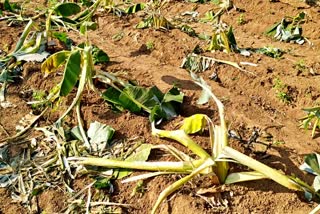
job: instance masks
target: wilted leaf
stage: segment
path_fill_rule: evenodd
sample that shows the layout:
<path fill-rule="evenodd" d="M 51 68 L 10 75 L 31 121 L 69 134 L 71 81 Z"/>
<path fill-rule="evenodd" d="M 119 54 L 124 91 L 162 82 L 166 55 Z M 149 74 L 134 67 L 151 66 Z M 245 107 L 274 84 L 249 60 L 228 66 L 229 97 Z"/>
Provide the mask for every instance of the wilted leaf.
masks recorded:
<path fill-rule="evenodd" d="M 86 31 L 91 30 L 96 30 L 98 26 L 97 23 L 90 21 L 86 21 L 82 23 L 80 27 L 80 32 L 83 36 L 86 32 Z"/>
<path fill-rule="evenodd" d="M 42 63 L 41 69 L 46 75 L 52 72 L 53 72 L 66 61 L 69 56 L 71 52 L 69 51 L 61 51 L 56 53 L 55 53 L 48 58 L 47 60 Z"/>
<path fill-rule="evenodd" d="M 316 176 L 313 182 L 313 185 L 312 185 L 317 193 L 320 189 L 320 176 Z"/>
<path fill-rule="evenodd" d="M 202 132 L 205 128 L 207 124 L 207 120 L 206 119 L 207 115 L 201 114 L 196 114 L 184 119 L 183 124 L 180 129 L 184 130 L 186 134 L 191 134 L 199 132 Z"/>
<path fill-rule="evenodd" d="M 273 58 L 280 58 L 282 56 L 283 52 L 283 50 L 282 52 L 279 48 L 275 48 L 267 46 L 265 47 L 256 49 L 256 51 L 254 52 L 260 53 Z"/>
<path fill-rule="evenodd" d="M 55 12 L 59 15 L 64 16 L 62 17 L 66 17 L 77 14 L 78 13 L 81 11 L 81 7 L 78 4 L 70 2 L 66 2 L 68 3 L 63 3 L 58 5 L 55 9 Z"/>
<path fill-rule="evenodd" d="M 305 12 L 300 12 L 297 16 L 293 17 L 286 17 L 281 20 L 281 22 L 279 22 L 274 25 L 269 29 L 266 32 L 267 35 L 274 36 L 274 38 L 281 41 L 288 42 L 293 41 L 299 44 L 303 44 L 305 40 L 302 36 L 302 29 L 300 25 L 300 23 L 304 20 L 305 16 Z"/>
<path fill-rule="evenodd" d="M 8 187 L 18 179 L 18 176 L 14 174 L 8 174 L 6 175 L 0 175 L 0 187 L 2 188 L 6 188 Z"/>
<path fill-rule="evenodd" d="M 90 138 L 90 145 L 93 151 L 103 151 L 106 146 L 109 140 L 110 141 L 111 140 L 115 131 L 112 127 L 106 125 L 96 121 L 92 123 L 91 123 L 87 133 L 89 138 Z"/>
<path fill-rule="evenodd" d="M 148 18 L 143 20 L 139 22 L 136 26 L 137 29 L 142 29 L 147 28 L 152 26 L 153 19 L 151 18 L 153 17 L 148 17 Z"/>
<path fill-rule="evenodd" d="M 126 14 L 133 14 L 139 11 L 144 9 L 145 8 L 145 4 L 143 3 L 139 3 L 128 7 L 125 11 Z"/>
<path fill-rule="evenodd" d="M 312 174 L 320 176 L 320 164 L 319 166 L 320 160 L 320 155 L 316 153 L 312 153 L 314 154 L 309 154 L 304 157 L 304 161 L 305 161 L 300 167 L 300 169 Z"/>
<path fill-rule="evenodd" d="M 72 52 L 71 53 L 66 62 L 65 68 L 64 70 L 64 74 L 61 86 L 60 92 L 60 96 L 67 96 L 71 91 L 75 85 L 79 78 L 79 77 L 81 70 L 81 54 L 79 50 L 77 50 Z"/>
<path fill-rule="evenodd" d="M 264 175 L 259 172 L 255 171 L 251 171 L 253 172 L 240 172 L 232 173 L 227 176 L 225 182 L 223 183 L 228 184 L 230 184 L 242 182 L 256 180 L 264 179 L 268 178 L 268 177 Z"/>
<path fill-rule="evenodd" d="M 50 54 L 49 53 L 44 51 L 45 52 L 40 53 L 36 53 L 26 54 L 17 55 L 15 56 L 17 61 L 35 62 L 41 62 L 47 58 Z"/>

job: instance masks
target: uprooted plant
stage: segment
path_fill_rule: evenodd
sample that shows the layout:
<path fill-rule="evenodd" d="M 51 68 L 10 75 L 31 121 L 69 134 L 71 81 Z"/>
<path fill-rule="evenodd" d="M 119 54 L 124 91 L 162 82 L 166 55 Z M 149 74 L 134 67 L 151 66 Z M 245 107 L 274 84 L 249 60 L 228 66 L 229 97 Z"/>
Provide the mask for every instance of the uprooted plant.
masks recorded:
<path fill-rule="evenodd" d="M 133 181 L 163 174 L 178 173 L 187 175 L 169 186 L 161 193 L 151 212 L 155 213 L 165 198 L 196 176 L 201 175 L 212 176 L 215 185 L 228 184 L 239 182 L 268 178 L 292 190 L 308 192 L 311 196 L 318 196 L 314 188 L 303 182 L 299 179 L 292 176 L 286 176 L 281 172 L 271 168 L 229 147 L 228 142 L 228 132 L 224 114 L 224 109 L 223 105 L 217 97 L 212 93 L 210 88 L 203 79 L 193 74 L 191 74 L 196 84 L 203 88 L 203 92 L 200 100 L 201 104 L 211 98 L 215 101 L 219 109 L 220 125 L 214 125 L 210 118 L 206 115 L 198 114 L 185 119 L 180 129 L 173 131 L 169 131 L 157 129 L 154 122 L 152 124 L 152 134 L 155 136 L 169 138 L 178 142 L 196 154 L 198 158 L 194 158 L 170 146 L 163 145 L 159 146 L 152 146 L 152 148 L 164 148 L 181 161 L 175 162 L 152 162 L 128 160 L 122 161 L 114 159 L 86 157 L 79 157 L 69 158 L 69 160 L 87 166 L 99 166 L 114 169 L 121 168 L 135 170 L 156 171 L 153 173 L 149 173 L 135 177 L 132 177 L 122 182 Z M 210 137 L 211 154 L 208 153 L 194 141 L 188 134 L 192 134 L 203 130 L 207 125 L 209 129 Z M 254 171 L 240 172 L 229 173 L 229 161 L 245 165 Z"/>

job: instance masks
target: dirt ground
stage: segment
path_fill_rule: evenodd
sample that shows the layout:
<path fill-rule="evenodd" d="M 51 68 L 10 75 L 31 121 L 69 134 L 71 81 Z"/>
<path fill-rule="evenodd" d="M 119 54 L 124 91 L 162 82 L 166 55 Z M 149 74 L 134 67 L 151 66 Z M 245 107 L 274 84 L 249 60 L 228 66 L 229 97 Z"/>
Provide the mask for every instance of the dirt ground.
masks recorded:
<path fill-rule="evenodd" d="M 298 119 L 304 116 L 303 108 L 320 105 L 320 57 L 320 7 L 311 6 L 297 0 L 272 2 L 267 0 L 252 1 L 234 0 L 234 5 L 245 12 L 232 9 L 221 20 L 233 27 L 238 46 L 242 48 L 258 48 L 270 45 L 286 51 L 281 59 L 276 59 L 257 53 L 247 57 L 234 53 L 228 54 L 222 52 L 206 53 L 207 56 L 238 62 L 251 62 L 259 66 L 244 66 L 245 69 L 255 74 L 254 76 L 227 65 L 217 64 L 200 75 L 212 86 L 213 92 L 223 101 L 230 130 L 234 130 L 249 138 L 255 127 L 264 130 L 272 135 L 274 141 L 284 142 L 269 149 L 266 155 L 248 153 L 253 157 L 270 166 L 281 170 L 287 174 L 293 174 L 312 185 L 313 176 L 308 175 L 299 170 L 304 155 L 313 152 L 320 152 L 319 139 L 320 134 L 316 134 L 315 138 L 311 139 L 311 131 L 300 129 Z M 166 32 L 149 29 L 140 30 L 133 28 L 142 18 L 135 15 L 120 18 L 110 14 L 99 12 L 96 18 L 99 26 L 98 30 L 90 32 L 90 41 L 109 55 L 112 62 L 100 68 L 109 72 L 120 73 L 144 86 L 156 86 L 165 92 L 174 84 L 178 85 L 185 95 L 180 116 L 163 124 L 162 128 L 173 129 L 177 123 L 186 117 L 196 113 L 207 113 L 214 121 L 218 121 L 217 109 L 213 102 L 203 106 L 195 104 L 202 90 L 192 82 L 188 73 L 180 67 L 183 58 L 198 44 L 203 47 L 204 42 L 197 38 L 191 37 L 176 28 Z M 269 180 L 255 181 L 228 186 L 221 196 L 228 201 L 228 207 L 212 207 L 204 200 L 196 195 L 197 189 L 203 182 L 196 179 L 173 194 L 160 208 L 160 213 L 184 214 L 201 213 L 307 213 L 318 204 L 307 202 L 303 195 L 289 190 Z M 89 92 L 85 92 L 81 109 L 86 126 L 93 121 L 98 121 L 112 126 L 116 131 L 115 138 L 123 139 L 138 137 L 149 143 L 156 144 L 164 143 L 178 146 L 173 142 L 151 136 L 150 124 L 147 117 L 128 112 L 114 113 L 101 98 Z M 33 97 L 20 93 L 32 90 L 48 90 L 58 82 L 59 77 L 44 77 L 40 70 L 40 64 L 29 63 L 24 65 L 23 78 L 9 86 L 7 100 L 14 104 L 14 108 L 0 108 L 0 122 L 5 128 L 9 135 L 15 134 L 15 127 L 20 119 L 31 111 L 31 107 L 25 103 Z M 135 208 L 121 209 L 125 213 L 149 213 L 161 191 L 180 177 L 176 175 L 166 175 L 147 180 L 145 194 L 130 196 L 136 184 L 115 182 L 115 191 L 111 196 L 111 202 L 132 204 Z M 293 16 L 303 11 L 308 15 L 308 21 L 302 25 L 304 35 L 313 45 L 306 43 L 302 45 L 279 42 L 263 34 L 267 29 L 287 15 Z M 59 189 L 49 189 L 36 197 L 42 213 L 59 213 L 67 206 L 64 193 Z M 177 1 L 171 1 L 163 12 L 170 21 L 177 14 L 196 8 L 202 17 L 213 5 L 209 3 L 200 4 Z M 24 26 L 8 27 L 6 21 L 0 21 L 0 50 L 12 50 Z M 11 199 L 9 190 L 0 189 L 0 213 L 28 213 L 27 209 Z M 292 100 L 289 104 L 278 99 L 274 83 L 277 78 L 286 84 Z M 204 23 L 189 23 L 199 33 L 210 33 L 211 27 Z M 57 112 L 45 116 L 40 123 L 47 124 L 57 119 Z M 74 187 L 79 190 L 91 181 L 79 177 Z M 195 138 L 204 148 L 209 149 L 207 142 L 208 136 L 196 136 Z M 231 139 L 231 146 L 243 152 L 248 152 L 239 142 Z M 83 39 L 77 33 L 69 32 L 73 40 L 79 44 Z M 209 78 L 215 71 L 221 81 L 215 82 Z M 296 65 L 299 62 L 304 62 L 306 68 L 299 72 Z M 116 41 L 111 37 L 122 32 L 123 38 Z M 245 23 L 239 25 L 238 20 L 243 12 Z M 146 47 L 147 42 L 152 42 L 154 46 L 150 52 Z M 0 139 L 8 136 L 0 128 Z M 152 154 L 151 159 L 156 159 L 157 154 Z M 61 105 L 61 110 L 67 107 Z"/>

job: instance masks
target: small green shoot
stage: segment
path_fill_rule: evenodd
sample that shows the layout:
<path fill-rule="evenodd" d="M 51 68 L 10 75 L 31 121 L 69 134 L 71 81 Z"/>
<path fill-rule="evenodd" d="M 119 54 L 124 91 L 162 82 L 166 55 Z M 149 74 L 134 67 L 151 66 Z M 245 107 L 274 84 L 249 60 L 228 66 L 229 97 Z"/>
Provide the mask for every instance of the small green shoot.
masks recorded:
<path fill-rule="evenodd" d="M 123 31 L 121 31 L 117 33 L 112 36 L 112 40 L 115 41 L 120 41 L 124 36 L 125 35 Z"/>
<path fill-rule="evenodd" d="M 255 52 L 263 54 L 270 57 L 278 59 L 283 55 L 283 51 L 281 49 L 270 46 L 264 46 L 266 47 L 256 49 Z"/>
<path fill-rule="evenodd" d="M 307 71 L 307 67 L 305 61 L 302 59 L 299 60 L 295 63 L 293 67 L 296 69 L 298 74 L 305 73 Z"/>
<path fill-rule="evenodd" d="M 154 46 L 154 42 L 150 40 L 151 41 L 147 41 L 146 43 L 146 47 L 148 51 L 152 51 L 155 47 Z"/>
<path fill-rule="evenodd" d="M 288 91 L 288 86 L 282 82 L 279 78 L 276 78 L 275 80 L 274 78 L 273 85 L 274 83 L 273 87 L 276 91 L 276 97 L 281 100 L 281 101 L 285 103 L 289 103 L 292 102 L 293 98 L 290 95 Z"/>
<path fill-rule="evenodd" d="M 247 23 L 247 20 L 245 18 L 245 14 L 243 13 L 241 13 L 239 17 L 237 19 L 237 24 L 239 25 L 243 25 Z"/>
<path fill-rule="evenodd" d="M 45 101 L 47 96 L 46 92 L 45 91 L 37 90 L 35 91 L 33 91 L 32 97 L 34 101 L 36 101 L 35 103 L 31 104 L 31 107 L 36 110 L 41 109 L 43 110 L 44 106 L 45 108 L 46 103 L 42 101 Z"/>
<path fill-rule="evenodd" d="M 131 198 L 132 197 L 138 194 L 140 196 L 141 196 L 146 192 L 146 188 L 144 183 L 143 180 L 139 180 L 141 181 L 138 181 L 131 194 Z"/>

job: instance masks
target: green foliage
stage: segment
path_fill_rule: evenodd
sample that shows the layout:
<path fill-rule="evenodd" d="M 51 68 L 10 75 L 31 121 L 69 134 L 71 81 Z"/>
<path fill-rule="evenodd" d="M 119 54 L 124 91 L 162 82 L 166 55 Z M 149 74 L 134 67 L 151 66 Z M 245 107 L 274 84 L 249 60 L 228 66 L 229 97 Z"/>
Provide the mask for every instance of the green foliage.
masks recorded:
<path fill-rule="evenodd" d="M 239 25 L 243 25 L 247 23 L 247 21 L 245 19 L 245 14 L 243 13 L 241 13 L 239 17 L 237 19 L 237 24 Z"/>
<path fill-rule="evenodd" d="M 279 22 L 274 25 L 269 29 L 266 32 L 266 34 L 272 36 L 277 40 L 288 42 L 293 41 L 299 44 L 303 44 L 305 40 L 302 36 L 302 29 L 300 25 L 300 24 L 304 22 L 306 14 L 302 12 L 300 13 L 294 17 L 287 17 L 283 18 L 281 22 Z"/>
<path fill-rule="evenodd" d="M 54 9 L 57 14 L 63 16 L 63 17 L 67 17 L 70 16 L 75 15 L 81 11 L 81 7 L 76 3 L 68 2 L 60 4 L 58 4 Z"/>
<path fill-rule="evenodd" d="M 266 47 L 256 49 L 255 52 L 260 53 L 273 58 L 280 58 L 283 54 L 283 50 L 282 52 L 279 48 L 275 48 L 270 46 L 264 46 Z"/>
<path fill-rule="evenodd" d="M 144 183 L 143 180 L 139 180 L 141 181 L 138 181 L 136 185 L 131 194 L 131 196 L 135 196 L 137 194 L 141 195 L 140 196 L 144 194 L 146 192 L 146 188 Z"/>
<path fill-rule="evenodd" d="M 142 3 L 139 3 L 132 5 L 128 7 L 125 11 L 126 14 L 132 14 L 137 13 L 137 12 L 145 9 L 146 5 L 147 4 Z"/>
<path fill-rule="evenodd" d="M 211 10 L 207 12 L 206 12 L 204 17 L 200 19 L 200 22 L 206 23 L 209 22 L 214 22 L 216 19 L 215 13 Z"/>
<path fill-rule="evenodd" d="M 175 87 L 170 90 L 165 94 L 164 94 L 155 86 L 149 89 L 139 86 L 135 86 L 130 84 L 126 84 L 122 89 L 115 87 L 109 87 L 103 94 L 103 98 L 110 104 L 115 108 L 121 111 L 125 109 L 135 113 L 138 113 L 142 111 L 149 113 L 150 120 L 153 121 L 161 119 L 170 119 L 173 117 L 177 116 L 178 103 L 182 103 L 183 99 L 183 94 Z"/>
<path fill-rule="evenodd" d="M 320 186 L 320 155 L 316 153 L 312 153 L 305 156 L 304 157 L 304 162 L 300 167 L 300 169 L 309 173 L 315 175 L 315 176 L 312 187 L 314 188 L 316 193 L 319 194 Z M 311 200 L 311 199 L 316 196 L 314 194 L 310 192 L 309 194 L 306 194 L 306 196 L 311 195 L 311 197 L 307 199 Z"/>
<path fill-rule="evenodd" d="M 189 35 L 189 36 L 196 37 L 197 35 L 197 34 L 193 28 L 187 25 L 183 25 L 179 27 L 181 31 Z"/>
<path fill-rule="evenodd" d="M 293 98 L 290 95 L 288 90 L 288 86 L 282 82 L 279 78 L 276 78 L 275 80 L 274 78 L 273 85 L 274 83 L 273 87 L 276 91 L 276 95 L 281 101 L 285 103 L 289 103 L 292 102 Z"/>
<path fill-rule="evenodd" d="M 36 110 L 41 110 L 39 111 L 43 110 L 43 109 L 46 105 L 46 97 L 47 95 L 45 91 L 40 90 L 37 90 L 33 91 L 32 97 L 34 101 L 36 101 L 35 103 L 31 104 L 31 107 Z"/>
<path fill-rule="evenodd" d="M 92 51 L 91 49 L 93 61 L 94 64 L 101 64 L 109 62 L 110 60 L 109 56 L 102 50 L 98 47 L 94 45 L 92 45 Z M 78 47 L 83 48 L 85 47 L 85 43 L 82 43 L 78 45 Z"/>
<path fill-rule="evenodd" d="M 4 0 L 3 4 L 2 2 L 1 4 L 1 8 L 6 11 L 8 11 L 12 13 L 16 13 L 21 9 L 20 5 L 19 5 L 16 3 L 10 3 L 10 1 L 8 0 Z M 2 12 L 1 9 L 0 11 Z"/>
<path fill-rule="evenodd" d="M 304 60 L 302 59 L 298 60 L 294 65 L 294 68 L 299 72 L 297 73 L 302 73 L 306 71 L 307 69 L 307 67 Z"/>
<path fill-rule="evenodd" d="M 64 75 L 61 84 L 60 96 L 67 96 L 71 91 L 74 87 L 79 79 L 79 77 L 81 70 L 81 55 L 80 50 L 74 50 L 76 51 L 72 51 L 69 56 L 67 60 L 66 58 L 66 63 L 65 68 L 63 73 Z"/>
<path fill-rule="evenodd" d="M 224 51 L 228 53 L 236 51 L 238 51 L 237 45 L 233 31 L 232 27 L 225 28 L 221 24 L 214 29 L 210 42 L 209 46 L 207 48 L 208 51 L 216 51 L 214 50 Z"/>
<path fill-rule="evenodd" d="M 67 34 L 62 32 L 52 32 L 52 36 L 57 39 L 65 45 L 68 50 L 72 49 L 71 48 L 72 43 L 73 45 L 73 41 L 69 38 Z"/>
<path fill-rule="evenodd" d="M 154 42 L 152 41 L 147 41 L 146 45 L 147 49 L 148 50 L 152 51 L 154 48 Z"/>
<path fill-rule="evenodd" d="M 94 187 L 97 189 L 107 189 L 105 188 L 109 189 L 112 185 L 112 184 L 109 178 L 97 178 L 96 182 L 94 183 Z"/>
<path fill-rule="evenodd" d="M 96 29 L 98 25 L 91 20 L 102 0 L 97 0 L 94 4 L 82 11 L 80 6 L 78 4 L 69 2 L 61 3 L 53 6 L 53 9 L 49 10 L 49 14 L 46 21 L 46 31 L 48 35 L 50 35 L 51 29 L 51 25 L 53 24 L 64 27 L 67 30 L 71 29 L 76 30 L 80 30 L 81 34 L 85 34 L 87 30 L 92 29 Z"/>
<path fill-rule="evenodd" d="M 300 126 L 304 128 L 304 129 L 308 129 L 311 125 L 312 127 L 312 137 L 316 136 L 315 135 L 315 132 L 318 127 L 319 130 L 320 126 L 320 107 L 314 107 L 312 108 L 307 108 L 303 109 L 307 114 L 306 116 L 300 119 L 301 123 Z"/>

